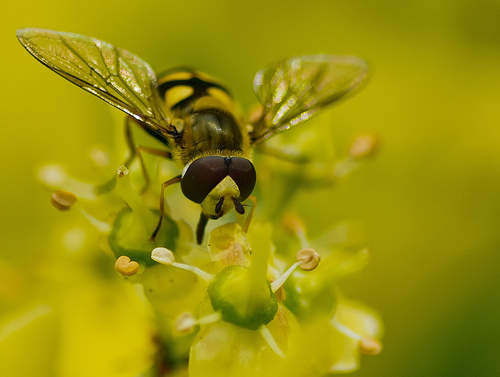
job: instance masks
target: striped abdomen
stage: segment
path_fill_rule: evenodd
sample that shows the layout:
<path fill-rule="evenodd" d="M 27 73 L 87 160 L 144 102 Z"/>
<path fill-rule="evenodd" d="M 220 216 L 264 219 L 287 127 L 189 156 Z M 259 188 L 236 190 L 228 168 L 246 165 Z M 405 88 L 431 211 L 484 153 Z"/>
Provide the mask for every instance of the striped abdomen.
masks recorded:
<path fill-rule="evenodd" d="M 236 114 L 234 101 L 226 88 L 201 73 L 184 71 L 176 71 L 164 75 L 159 81 L 159 89 L 167 108 L 175 118 L 181 119 L 185 122 L 182 134 L 182 159 L 184 163 L 203 153 L 210 152 L 232 152 L 243 153 L 248 142 L 248 136 L 243 132 L 241 122 Z"/>

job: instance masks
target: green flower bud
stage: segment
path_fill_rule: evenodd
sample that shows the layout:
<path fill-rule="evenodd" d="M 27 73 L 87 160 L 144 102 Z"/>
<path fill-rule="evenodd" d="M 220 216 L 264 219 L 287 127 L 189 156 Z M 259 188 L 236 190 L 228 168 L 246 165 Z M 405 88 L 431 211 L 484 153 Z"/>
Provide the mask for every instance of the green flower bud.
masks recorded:
<path fill-rule="evenodd" d="M 251 269 L 239 266 L 229 266 L 218 274 L 208 288 L 208 292 L 213 308 L 221 313 L 223 320 L 246 328 L 256 330 L 262 325 L 266 324 L 274 318 L 278 308 L 276 295 L 271 291 L 270 284 L 263 280 L 262 290 L 252 291 L 252 280 L 254 279 Z"/>
<path fill-rule="evenodd" d="M 248 235 L 249 242 L 252 247 L 252 255 L 250 267 L 236 266 L 229 266 L 218 273 L 208 287 L 208 292 L 213 308 L 221 313 L 223 320 L 245 328 L 255 330 L 273 319 L 277 311 L 277 296 L 273 293 L 267 278 L 268 263 L 273 247 L 271 240 L 271 225 L 254 224 Z"/>
<path fill-rule="evenodd" d="M 331 284 L 325 284 L 320 277 L 316 276 L 316 272 L 308 272 L 296 271 L 287 281 L 284 286 L 285 290 L 285 298 L 284 303 L 289 310 L 296 315 L 299 320 L 308 320 L 316 316 L 332 313 L 335 310 L 337 299 L 335 290 Z"/>
<path fill-rule="evenodd" d="M 118 213 L 109 236 L 109 244 L 113 252 L 116 257 L 127 256 L 131 259 L 148 266 L 156 263 L 150 258 L 151 250 L 158 246 L 162 246 L 173 249 L 179 233 L 177 225 L 174 221 L 167 216 L 164 217 L 161 228 L 154 241 L 150 239 L 152 231 L 148 231 L 144 225 L 144 216 L 147 216 L 148 220 L 153 223 L 158 219 L 158 211 L 151 210 L 143 214 L 138 214 L 129 208 L 125 208 Z"/>

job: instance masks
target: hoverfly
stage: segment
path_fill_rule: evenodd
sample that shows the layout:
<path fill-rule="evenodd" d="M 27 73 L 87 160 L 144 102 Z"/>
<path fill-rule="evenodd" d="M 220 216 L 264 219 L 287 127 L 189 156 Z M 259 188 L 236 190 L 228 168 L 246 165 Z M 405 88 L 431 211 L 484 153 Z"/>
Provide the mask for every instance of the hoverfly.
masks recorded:
<path fill-rule="evenodd" d="M 29 28 L 17 31 L 17 37 L 26 50 L 44 65 L 78 86 L 126 113 L 126 134 L 131 139 L 130 122 L 134 122 L 165 145 L 165 150 L 147 148 L 137 149 L 132 139 L 128 140 L 131 148 L 127 166 L 140 151 L 175 159 L 183 168 L 182 173 L 162 184 L 160 203 L 160 220 L 152 236 L 159 230 L 164 214 L 164 190 L 171 184 L 180 183 L 183 195 L 202 206 L 196 233 L 198 243 L 202 242 L 205 227 L 209 219 L 218 219 L 233 208 L 240 214 L 244 213 L 243 202 L 251 195 L 256 182 L 256 172 L 251 161 L 252 148 L 280 132 L 291 128 L 309 119 L 320 110 L 337 101 L 358 87 L 367 78 L 367 65 L 362 59 L 349 56 L 317 55 L 297 57 L 281 61 L 258 72 L 254 79 L 254 91 L 261 105 L 259 113 L 251 119 L 243 117 L 238 111 L 235 101 L 225 87 L 205 74 L 193 70 L 175 69 L 157 76 L 148 63 L 128 51 L 97 39 L 76 34 Z"/>

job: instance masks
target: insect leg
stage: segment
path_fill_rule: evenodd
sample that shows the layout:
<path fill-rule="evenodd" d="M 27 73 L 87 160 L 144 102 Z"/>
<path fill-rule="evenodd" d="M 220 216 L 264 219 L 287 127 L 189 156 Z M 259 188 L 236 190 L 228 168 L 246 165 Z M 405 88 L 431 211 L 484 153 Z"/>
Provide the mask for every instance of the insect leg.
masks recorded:
<path fill-rule="evenodd" d="M 182 176 L 180 175 L 177 176 L 167 181 L 162 183 L 160 197 L 160 217 L 157 225 L 151 236 L 151 239 L 154 240 L 160 228 L 165 214 L 164 212 L 165 200 L 165 196 L 164 194 L 167 187 L 173 184 L 181 182 Z"/>
<path fill-rule="evenodd" d="M 124 127 L 125 133 L 125 138 L 129 152 L 129 155 L 122 165 L 125 165 L 128 169 L 136 157 L 138 157 L 141 168 L 145 181 L 144 187 L 141 189 L 141 193 L 145 192 L 149 186 L 150 180 L 149 175 L 146 169 L 142 154 L 141 152 L 147 153 L 170 159 L 172 158 L 171 152 L 154 148 L 140 146 L 136 146 L 133 136 L 131 126 L 132 118 L 127 116 L 125 119 Z M 95 190 L 97 194 L 102 194 L 112 190 L 116 182 L 115 177 L 106 182 L 97 186 Z"/>
<path fill-rule="evenodd" d="M 203 240 L 205 228 L 209 219 L 208 217 L 201 212 L 199 220 L 197 226 L 196 230 L 196 234 L 197 244 L 201 244 Z"/>
<path fill-rule="evenodd" d="M 310 157 L 295 152 L 295 153 L 287 150 L 266 145 L 261 145 L 256 148 L 256 151 L 273 157 L 278 159 L 287 161 L 292 163 L 301 164 L 312 162 L 311 161 Z"/>

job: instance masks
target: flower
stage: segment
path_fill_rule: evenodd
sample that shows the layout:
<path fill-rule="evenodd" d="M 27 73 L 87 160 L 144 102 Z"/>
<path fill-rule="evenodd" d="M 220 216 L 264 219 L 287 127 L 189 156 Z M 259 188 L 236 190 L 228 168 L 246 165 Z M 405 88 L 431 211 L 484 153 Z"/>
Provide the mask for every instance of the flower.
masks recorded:
<path fill-rule="evenodd" d="M 284 205 L 300 187 L 331 184 L 358 166 L 362 159 L 370 155 L 375 145 L 374 139 L 365 135 L 355 143 L 348 156 L 329 165 L 316 164 L 303 175 L 292 167 L 284 168 L 272 181 L 274 198 L 281 193 L 271 209 L 264 198 L 262 212 L 253 213 L 262 204 L 254 197 L 248 216 L 234 215 L 209 231 L 207 244 L 196 245 L 191 227 L 198 208 L 174 192 L 167 194 L 166 215 L 155 238 L 150 237 L 158 222 L 159 183 L 174 170 L 168 163 L 157 165 L 153 182 L 145 192 L 140 192 L 144 182 L 138 166 L 120 166 L 112 180 L 96 191 L 95 184 L 83 182 L 71 176 L 59 165 L 44 166 L 39 173 L 40 180 L 51 190 L 51 203 L 56 209 L 80 216 L 76 228 L 62 232 L 59 252 L 39 267 L 40 280 L 49 293 L 0 327 L 0 350 L 9 354 L 8 362 L 0 367 L 1 375 L 34 375 L 29 366 L 70 376 L 187 376 L 195 377 L 270 376 L 304 377 L 349 372 L 358 368 L 361 354 L 375 355 L 381 351 L 381 320 L 374 311 L 342 295 L 337 283 L 345 276 L 358 271 L 367 263 L 369 253 L 365 247 L 347 247 L 331 236 L 335 231 L 310 242 L 303 222 Z M 21 347 L 37 357 L 26 364 L 22 364 L 22 355 L 13 350 Z M 262 169 L 262 188 L 269 187 L 271 174 Z M 98 162 L 104 164 L 111 160 L 102 150 L 97 154 Z M 39 353 L 36 348 L 42 342 L 47 346 Z"/>

